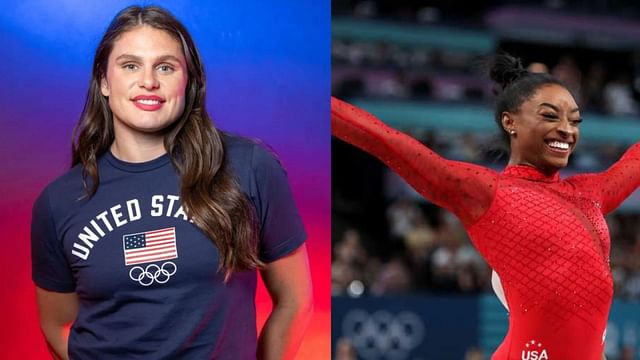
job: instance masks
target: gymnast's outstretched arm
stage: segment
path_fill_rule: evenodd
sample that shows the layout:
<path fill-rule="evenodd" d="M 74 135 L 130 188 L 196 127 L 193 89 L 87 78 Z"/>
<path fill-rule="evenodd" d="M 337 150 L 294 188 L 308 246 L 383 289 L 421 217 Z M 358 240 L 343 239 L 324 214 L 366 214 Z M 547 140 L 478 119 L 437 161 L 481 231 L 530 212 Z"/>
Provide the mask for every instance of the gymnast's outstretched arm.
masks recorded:
<path fill-rule="evenodd" d="M 640 186 L 640 143 L 637 143 L 628 149 L 622 157 L 608 169 L 602 173 L 596 174 L 598 184 L 601 191 L 601 195 L 602 212 L 606 214 L 612 211 L 616 208 Z"/>
<path fill-rule="evenodd" d="M 614 210 L 640 186 L 640 143 L 637 143 L 630 147 L 620 159 L 605 171 L 598 173 L 581 174 L 573 176 L 567 179 L 567 182 L 572 183 L 578 191 L 582 191 L 588 194 L 593 194 L 594 198 L 600 203 L 601 212 L 605 215 Z"/>
<path fill-rule="evenodd" d="M 377 157 L 402 177 L 415 189 L 428 200 L 451 211 L 459 217 L 465 226 L 470 226 L 488 209 L 494 196 L 498 175 L 495 171 L 474 164 L 448 160 L 440 156 L 413 138 L 388 126 L 368 112 L 333 97 L 331 101 L 332 134 L 337 137 Z"/>

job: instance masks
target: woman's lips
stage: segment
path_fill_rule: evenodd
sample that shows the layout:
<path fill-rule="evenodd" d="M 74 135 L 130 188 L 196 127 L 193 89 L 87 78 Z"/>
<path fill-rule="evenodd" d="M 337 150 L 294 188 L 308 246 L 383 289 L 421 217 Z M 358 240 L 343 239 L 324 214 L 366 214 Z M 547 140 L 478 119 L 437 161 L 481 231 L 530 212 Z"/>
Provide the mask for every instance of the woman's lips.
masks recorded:
<path fill-rule="evenodd" d="M 144 111 L 155 111 L 160 109 L 165 101 L 161 97 L 154 95 L 140 95 L 133 98 L 132 100 L 135 106 Z"/>

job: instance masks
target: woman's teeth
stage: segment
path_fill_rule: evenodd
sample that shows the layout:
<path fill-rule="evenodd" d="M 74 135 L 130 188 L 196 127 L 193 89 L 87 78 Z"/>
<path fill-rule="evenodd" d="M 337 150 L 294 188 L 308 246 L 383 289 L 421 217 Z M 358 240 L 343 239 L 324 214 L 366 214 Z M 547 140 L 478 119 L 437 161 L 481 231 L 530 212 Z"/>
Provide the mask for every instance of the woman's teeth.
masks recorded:
<path fill-rule="evenodd" d="M 557 149 L 564 150 L 568 150 L 570 146 L 569 143 L 557 141 L 551 141 L 547 143 L 550 147 Z"/>
<path fill-rule="evenodd" d="M 159 101 L 158 100 L 154 100 L 140 99 L 141 100 L 137 100 L 137 102 L 147 105 L 154 105 L 159 103 Z"/>

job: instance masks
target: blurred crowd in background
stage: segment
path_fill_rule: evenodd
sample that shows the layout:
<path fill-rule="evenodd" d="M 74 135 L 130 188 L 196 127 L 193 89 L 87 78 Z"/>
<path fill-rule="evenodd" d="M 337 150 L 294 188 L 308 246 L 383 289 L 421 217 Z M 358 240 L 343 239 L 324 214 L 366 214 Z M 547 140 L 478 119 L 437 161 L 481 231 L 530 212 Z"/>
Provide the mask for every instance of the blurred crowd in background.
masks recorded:
<path fill-rule="evenodd" d="M 472 55 L 425 49 L 409 49 L 383 42 L 373 43 L 363 43 L 347 41 L 334 41 L 333 50 L 334 65 L 332 70 L 334 82 L 334 95 L 342 98 L 357 97 L 379 97 L 395 99 L 429 100 L 455 102 L 486 102 L 493 98 L 493 86 L 483 70 L 484 66 L 481 58 Z M 527 64 L 531 72 L 548 72 L 568 85 L 582 109 L 599 113 L 624 116 L 638 116 L 638 96 L 640 92 L 640 79 L 636 78 L 636 74 L 626 69 L 611 69 L 601 60 L 580 59 L 580 63 L 571 54 L 564 54 L 553 64 L 534 62 Z"/>
<path fill-rule="evenodd" d="M 384 27 L 389 25 L 392 30 L 410 32 L 420 28 L 425 34 L 446 29 L 463 29 L 465 35 L 479 36 L 479 40 L 497 39 L 502 50 L 515 53 L 522 57 L 530 71 L 550 73 L 567 84 L 583 110 L 612 115 L 638 115 L 640 94 L 640 52 L 623 42 L 612 32 L 606 40 L 598 41 L 598 32 L 607 28 L 591 25 L 592 34 L 583 35 L 585 39 L 568 39 L 533 31 L 524 34 L 514 33 L 521 30 L 502 21 L 505 16 L 531 18 L 529 14 L 515 11 L 506 5 L 542 7 L 556 16 L 550 21 L 567 22 L 568 32 L 582 30 L 580 26 L 587 26 L 591 18 L 576 18 L 583 13 L 587 16 L 597 14 L 604 8 L 609 8 L 609 12 L 630 19 L 639 13 L 640 7 L 629 2 L 613 1 L 582 2 L 558 0 L 543 1 L 488 1 L 459 4 L 455 1 L 334 1 L 333 11 L 338 20 L 334 32 L 332 52 L 333 95 L 340 97 L 366 97 L 461 102 L 487 102 L 493 98 L 493 86 L 486 73 L 483 58 L 487 54 L 477 46 L 462 47 L 452 42 L 451 46 L 424 46 L 420 42 L 398 41 L 393 37 L 382 36 L 378 39 L 369 37 L 345 36 L 340 31 L 340 19 L 348 18 L 363 21 L 375 19 Z M 502 4 L 502 11 L 493 10 Z M 571 17 L 563 17 L 567 12 Z M 549 18 L 547 13 L 540 15 Z"/>

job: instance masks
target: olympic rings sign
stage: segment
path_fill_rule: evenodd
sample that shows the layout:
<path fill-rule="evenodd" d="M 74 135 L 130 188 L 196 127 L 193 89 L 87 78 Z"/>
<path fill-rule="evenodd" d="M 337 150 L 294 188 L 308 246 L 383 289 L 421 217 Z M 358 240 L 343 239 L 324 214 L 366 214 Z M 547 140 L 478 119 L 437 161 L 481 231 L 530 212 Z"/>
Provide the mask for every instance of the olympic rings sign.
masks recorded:
<path fill-rule="evenodd" d="M 422 343 L 425 333 L 425 325 L 420 316 L 410 311 L 405 311 L 395 314 L 382 310 L 370 314 L 366 311 L 359 309 L 355 309 L 348 312 L 343 318 L 342 327 L 344 336 L 350 339 L 360 355 L 365 359 L 381 359 L 398 360 L 407 358 L 412 350 Z"/>
<path fill-rule="evenodd" d="M 149 286 L 156 282 L 162 284 L 166 283 L 169 280 L 171 276 L 175 274 L 177 270 L 177 265 L 169 260 L 160 266 L 153 264 L 147 265 L 145 269 L 140 266 L 135 266 L 129 270 L 129 274 L 130 278 L 144 286 Z"/>

